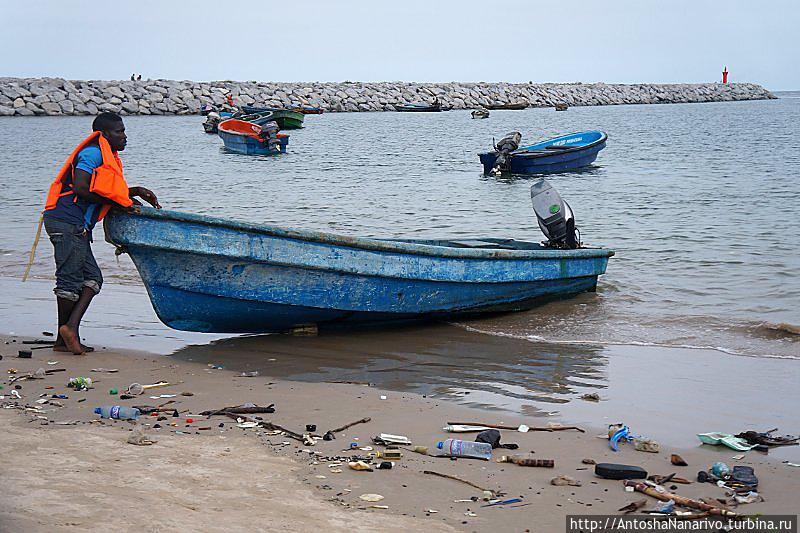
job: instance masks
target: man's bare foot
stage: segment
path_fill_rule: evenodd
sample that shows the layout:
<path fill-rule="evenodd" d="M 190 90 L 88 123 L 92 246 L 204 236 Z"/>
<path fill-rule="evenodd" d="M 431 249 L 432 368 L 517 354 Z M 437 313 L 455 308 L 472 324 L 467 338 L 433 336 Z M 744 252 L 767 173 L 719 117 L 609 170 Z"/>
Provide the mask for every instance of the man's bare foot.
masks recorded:
<path fill-rule="evenodd" d="M 66 348 L 74 354 L 79 355 L 84 353 L 83 347 L 74 331 L 65 324 L 59 328 L 59 333 L 64 342 Z"/>
<path fill-rule="evenodd" d="M 58 352 L 73 352 L 68 348 L 67 348 L 65 344 L 53 345 L 53 351 Z M 83 352 L 87 353 L 95 351 L 93 347 L 82 344 L 81 345 Z"/>

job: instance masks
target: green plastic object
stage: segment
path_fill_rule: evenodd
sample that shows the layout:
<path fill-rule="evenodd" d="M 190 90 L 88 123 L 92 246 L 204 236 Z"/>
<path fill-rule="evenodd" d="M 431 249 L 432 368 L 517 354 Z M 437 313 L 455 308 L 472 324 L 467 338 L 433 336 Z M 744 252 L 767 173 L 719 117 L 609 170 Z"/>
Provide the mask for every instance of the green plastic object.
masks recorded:
<path fill-rule="evenodd" d="M 118 390 L 115 388 L 113 388 L 109 390 L 109 394 L 111 395 L 115 395 L 118 394 Z"/>
<path fill-rule="evenodd" d="M 702 443 L 712 445 L 724 445 L 737 451 L 750 451 L 755 446 L 749 444 L 743 439 L 734 436 L 730 434 L 715 432 L 705 433 L 697 434 L 697 436 Z"/>

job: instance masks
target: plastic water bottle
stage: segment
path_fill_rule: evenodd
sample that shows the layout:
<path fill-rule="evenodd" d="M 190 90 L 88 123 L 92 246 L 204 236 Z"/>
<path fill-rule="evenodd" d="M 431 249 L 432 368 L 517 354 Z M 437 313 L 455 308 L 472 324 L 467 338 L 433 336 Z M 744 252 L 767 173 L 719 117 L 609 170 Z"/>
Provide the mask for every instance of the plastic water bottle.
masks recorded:
<path fill-rule="evenodd" d="M 108 418 L 126 420 L 137 420 L 141 413 L 140 413 L 139 409 L 122 406 L 103 406 L 94 408 L 94 413 L 101 415 L 102 418 Z"/>
<path fill-rule="evenodd" d="M 482 459 L 487 460 L 491 459 L 492 453 L 492 449 L 491 444 L 478 442 L 458 440 L 459 439 L 449 439 L 437 443 L 437 448 L 443 451 L 446 455 L 454 457 L 464 457 Z"/>

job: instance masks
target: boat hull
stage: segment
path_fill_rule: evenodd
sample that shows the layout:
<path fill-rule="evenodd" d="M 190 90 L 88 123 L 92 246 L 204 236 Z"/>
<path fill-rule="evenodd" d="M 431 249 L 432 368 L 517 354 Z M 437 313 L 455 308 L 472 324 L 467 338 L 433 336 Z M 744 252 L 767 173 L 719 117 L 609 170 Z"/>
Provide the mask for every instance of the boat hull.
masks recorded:
<path fill-rule="evenodd" d="M 304 118 L 304 114 L 298 111 L 283 109 L 277 109 L 247 106 L 243 106 L 242 109 L 246 114 L 252 114 L 268 112 L 272 113 L 270 120 L 277 122 L 281 130 L 294 129 L 299 129 L 303 127 Z"/>
<path fill-rule="evenodd" d="M 280 332 L 304 324 L 373 323 L 443 318 L 452 316 L 528 309 L 542 302 L 594 289 L 613 252 L 606 250 L 506 250 L 456 249 L 404 242 L 352 238 L 244 224 L 143 208 L 141 215 L 116 213 L 105 220 L 108 241 L 124 247 L 138 268 L 159 319 L 174 329 L 207 332 L 256 333 Z"/>
<path fill-rule="evenodd" d="M 584 146 L 576 146 L 571 148 L 567 145 L 556 145 L 563 147 L 563 150 L 549 150 L 545 147 L 554 145 L 547 141 L 530 146 L 511 153 L 508 161 L 510 174 L 532 174 L 562 172 L 578 169 L 592 164 L 596 159 L 600 151 L 606 147 L 607 136 L 601 132 L 597 132 L 602 134 L 598 139 Z M 497 152 L 479 153 L 479 158 L 484 168 L 484 174 L 490 174 L 497 158 Z M 581 134 L 573 134 L 559 138 L 552 139 L 555 143 L 560 142 L 556 139 L 566 139 L 575 138 Z"/>
<path fill-rule="evenodd" d="M 275 155 L 287 152 L 289 136 L 279 137 L 280 141 L 280 150 L 271 150 L 268 145 L 248 136 L 239 135 L 218 130 L 218 135 L 222 140 L 226 149 L 232 152 L 248 155 Z"/>

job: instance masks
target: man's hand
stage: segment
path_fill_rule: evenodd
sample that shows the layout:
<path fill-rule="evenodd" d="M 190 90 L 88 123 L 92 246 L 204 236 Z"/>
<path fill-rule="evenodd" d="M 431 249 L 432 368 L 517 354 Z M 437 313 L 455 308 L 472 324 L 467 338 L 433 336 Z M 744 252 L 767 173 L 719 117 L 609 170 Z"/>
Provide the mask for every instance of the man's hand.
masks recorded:
<path fill-rule="evenodd" d="M 152 206 L 157 209 L 161 209 L 162 206 L 159 203 L 156 196 L 153 192 L 146 188 L 142 187 L 129 187 L 129 193 L 132 199 L 137 196 Z"/>

